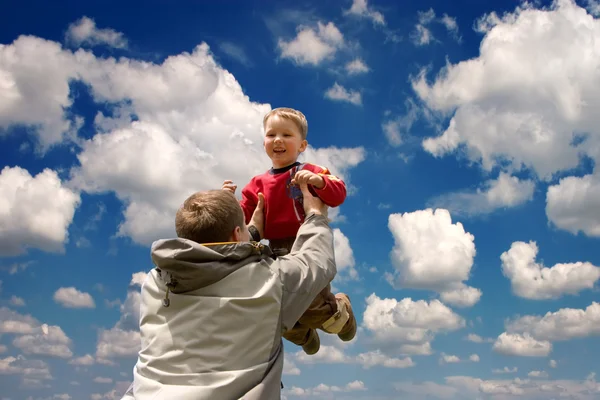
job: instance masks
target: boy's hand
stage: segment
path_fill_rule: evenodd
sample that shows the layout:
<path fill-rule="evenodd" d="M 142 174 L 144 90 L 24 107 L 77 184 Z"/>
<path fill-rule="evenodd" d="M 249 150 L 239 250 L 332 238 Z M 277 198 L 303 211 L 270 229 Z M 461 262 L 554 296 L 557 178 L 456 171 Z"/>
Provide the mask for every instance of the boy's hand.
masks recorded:
<path fill-rule="evenodd" d="M 325 187 L 325 181 L 323 177 L 311 171 L 307 170 L 302 170 L 297 172 L 293 178 L 292 183 L 299 185 L 299 186 L 303 184 L 311 185 L 318 189 L 321 189 Z"/>
<path fill-rule="evenodd" d="M 234 184 L 233 181 L 229 180 L 225 180 L 222 185 L 222 190 L 230 191 L 234 195 L 237 188 L 237 185 Z"/>

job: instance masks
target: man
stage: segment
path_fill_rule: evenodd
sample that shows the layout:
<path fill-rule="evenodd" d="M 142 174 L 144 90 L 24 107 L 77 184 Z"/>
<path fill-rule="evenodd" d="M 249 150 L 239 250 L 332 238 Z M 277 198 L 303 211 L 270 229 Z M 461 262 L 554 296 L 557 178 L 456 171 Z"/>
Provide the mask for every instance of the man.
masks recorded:
<path fill-rule="evenodd" d="M 280 398 L 284 354 L 281 334 L 293 326 L 315 297 L 336 275 L 332 230 L 328 224 L 326 206 L 302 184 L 306 217 L 290 254 L 273 259 L 270 249 L 257 242 L 262 237 L 264 216 L 263 212 L 264 198 L 261 194 L 255 211 L 247 227 L 244 221 L 244 214 L 236 198 L 229 192 L 221 190 L 196 193 L 188 198 L 177 212 L 176 221 L 177 239 L 158 240 L 152 247 L 152 259 L 156 266 L 148 275 L 141 289 L 140 325 L 141 345 L 138 361 L 134 369 L 134 381 L 122 400 L 172 400 L 232 399 L 259 400 Z M 348 313 L 341 313 L 335 317 L 343 320 L 348 318 Z"/>

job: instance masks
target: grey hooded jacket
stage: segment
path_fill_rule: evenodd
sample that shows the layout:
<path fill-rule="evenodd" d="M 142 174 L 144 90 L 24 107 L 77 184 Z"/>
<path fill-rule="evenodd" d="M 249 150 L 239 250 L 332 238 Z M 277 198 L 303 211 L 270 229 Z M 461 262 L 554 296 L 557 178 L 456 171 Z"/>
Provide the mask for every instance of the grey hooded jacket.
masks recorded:
<path fill-rule="evenodd" d="M 269 248 L 257 243 L 228 243 L 203 245 L 184 239 L 169 239 L 155 242 L 152 247 L 152 258 L 156 266 L 148 275 L 141 289 L 140 323 L 141 349 L 135 366 L 133 383 L 122 400 L 200 400 L 204 399 L 227 400 L 231 399 L 260 400 L 279 399 L 281 395 L 281 379 L 284 355 L 281 336 L 283 331 L 292 327 L 317 295 L 334 278 L 336 271 L 332 231 L 325 216 L 310 214 L 302 225 L 290 254 L 273 260 Z"/>

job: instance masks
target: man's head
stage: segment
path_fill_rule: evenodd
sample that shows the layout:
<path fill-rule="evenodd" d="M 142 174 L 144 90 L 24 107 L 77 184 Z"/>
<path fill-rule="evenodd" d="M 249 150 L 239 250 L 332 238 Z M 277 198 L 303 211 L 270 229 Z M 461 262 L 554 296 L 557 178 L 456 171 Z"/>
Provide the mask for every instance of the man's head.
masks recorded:
<path fill-rule="evenodd" d="M 250 237 L 245 221 L 243 212 L 235 196 L 230 192 L 222 190 L 212 190 L 203 192 L 197 192 L 188 197 L 177 212 L 175 223 L 177 236 L 199 243 L 208 243 L 237 241 L 248 241 Z"/>
<path fill-rule="evenodd" d="M 263 125 L 265 132 L 264 147 L 267 154 L 272 161 L 274 168 L 281 168 L 293 164 L 301 153 L 306 149 L 308 143 L 306 139 L 308 128 L 306 117 L 299 111 L 289 108 L 277 108 L 266 114 L 263 120 Z"/>

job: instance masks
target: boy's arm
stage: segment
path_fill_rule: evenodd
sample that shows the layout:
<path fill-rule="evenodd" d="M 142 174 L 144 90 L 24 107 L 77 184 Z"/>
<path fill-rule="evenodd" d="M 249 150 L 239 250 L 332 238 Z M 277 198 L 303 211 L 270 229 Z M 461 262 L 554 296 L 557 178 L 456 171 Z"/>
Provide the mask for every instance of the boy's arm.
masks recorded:
<path fill-rule="evenodd" d="M 305 168 L 321 176 L 325 182 L 325 186 L 320 189 L 314 187 L 315 194 L 327 205 L 331 207 L 336 207 L 342 204 L 345 200 L 347 193 L 346 185 L 339 177 L 332 175 L 328 169 L 314 164 L 305 163 Z"/>
<path fill-rule="evenodd" d="M 315 298 L 333 279 L 337 272 L 334 254 L 333 234 L 325 216 L 310 213 L 306 218 L 299 230 L 291 253 L 285 256 L 278 257 L 272 266 L 278 268 L 283 285 L 282 313 L 281 314 L 283 329 L 287 330 L 293 327 Z"/>

